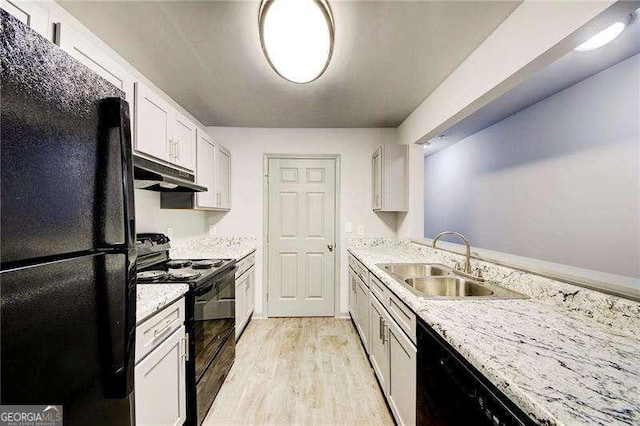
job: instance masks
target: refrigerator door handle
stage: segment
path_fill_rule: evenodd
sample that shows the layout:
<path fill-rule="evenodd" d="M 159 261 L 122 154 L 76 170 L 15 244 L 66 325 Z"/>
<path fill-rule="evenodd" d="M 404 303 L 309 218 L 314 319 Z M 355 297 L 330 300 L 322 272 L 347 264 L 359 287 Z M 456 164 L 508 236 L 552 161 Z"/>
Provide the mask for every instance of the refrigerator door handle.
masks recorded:
<path fill-rule="evenodd" d="M 97 199 L 95 207 L 97 220 L 96 241 L 97 248 L 135 248 L 135 216 L 133 174 L 129 105 L 123 98 L 108 98 L 102 100 L 100 104 L 100 140 L 97 176 Z"/>
<path fill-rule="evenodd" d="M 107 398 L 123 399 L 133 391 L 133 372 L 134 368 L 136 289 L 135 284 L 135 271 L 130 260 L 131 254 L 123 253 L 107 253 L 99 257 L 97 268 L 98 310 L 100 329 L 100 348 L 102 356 L 102 370 L 104 378 L 104 391 Z"/>

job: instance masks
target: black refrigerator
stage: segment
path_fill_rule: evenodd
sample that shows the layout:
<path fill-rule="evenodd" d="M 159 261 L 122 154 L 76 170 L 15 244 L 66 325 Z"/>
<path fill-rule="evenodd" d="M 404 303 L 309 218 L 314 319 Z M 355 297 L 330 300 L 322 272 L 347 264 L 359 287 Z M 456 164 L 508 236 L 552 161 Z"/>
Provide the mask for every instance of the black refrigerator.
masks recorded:
<path fill-rule="evenodd" d="M 129 107 L 121 91 L 4 11 L 0 9 L 1 28 L 0 207 L 0 292 L 1 304 L 0 403 L 5 404 L 63 405 L 64 424 L 85 424 L 125 425 L 134 423 L 133 384 L 135 332 L 135 289 L 136 255 Z"/>

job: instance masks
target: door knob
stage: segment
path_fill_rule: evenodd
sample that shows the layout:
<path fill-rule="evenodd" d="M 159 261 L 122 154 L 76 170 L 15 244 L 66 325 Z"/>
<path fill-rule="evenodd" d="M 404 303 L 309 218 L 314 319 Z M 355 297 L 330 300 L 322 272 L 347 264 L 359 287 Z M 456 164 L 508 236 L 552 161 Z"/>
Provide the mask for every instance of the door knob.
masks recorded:
<path fill-rule="evenodd" d="M 328 244 L 327 246 L 330 252 L 332 252 L 334 248 L 334 244 Z"/>

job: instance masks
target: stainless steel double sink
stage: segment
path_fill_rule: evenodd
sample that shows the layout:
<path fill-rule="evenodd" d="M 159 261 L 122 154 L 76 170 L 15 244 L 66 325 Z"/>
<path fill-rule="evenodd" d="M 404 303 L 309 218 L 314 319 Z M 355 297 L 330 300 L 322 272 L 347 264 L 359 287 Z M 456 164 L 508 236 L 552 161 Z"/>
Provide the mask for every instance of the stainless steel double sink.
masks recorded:
<path fill-rule="evenodd" d="M 391 275 L 395 280 L 418 296 L 426 298 L 449 299 L 525 299 L 529 297 L 489 282 L 481 282 L 457 275 L 455 270 L 444 265 L 432 263 L 393 263 L 391 264 L 377 264 L 380 268 Z"/>

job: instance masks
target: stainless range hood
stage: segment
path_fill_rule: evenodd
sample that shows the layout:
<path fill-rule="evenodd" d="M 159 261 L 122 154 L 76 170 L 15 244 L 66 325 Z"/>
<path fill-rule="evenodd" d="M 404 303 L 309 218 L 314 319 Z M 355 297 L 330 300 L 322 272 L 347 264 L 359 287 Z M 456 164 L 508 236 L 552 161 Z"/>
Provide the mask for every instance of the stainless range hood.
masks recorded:
<path fill-rule="evenodd" d="M 135 188 L 161 192 L 206 192 L 208 188 L 195 184 L 195 175 L 159 164 L 145 158 L 134 155 L 133 157 Z"/>

